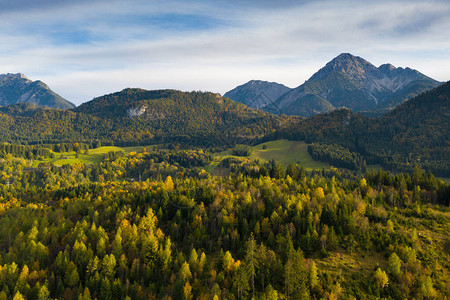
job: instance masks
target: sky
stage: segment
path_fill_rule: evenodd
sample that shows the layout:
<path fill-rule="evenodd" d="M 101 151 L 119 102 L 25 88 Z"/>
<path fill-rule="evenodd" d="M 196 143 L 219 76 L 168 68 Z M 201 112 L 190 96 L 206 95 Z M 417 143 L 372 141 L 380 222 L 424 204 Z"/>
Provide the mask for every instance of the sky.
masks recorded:
<path fill-rule="evenodd" d="M 290 87 L 297 87 L 340 53 L 347 52 L 365 59 L 377 66 L 388 62 L 397 67 L 411 67 L 439 81 L 450 81 L 450 0 L 423 1 L 407 0 L 378 1 L 340 0 L 289 1 L 285 0 L 196 0 L 189 1 L 171 0 L 122 0 L 39 0 L 0 0 L 0 73 L 23 73 L 32 80 L 41 80 L 57 93 L 77 105 L 103 95 L 119 91 L 125 88 L 196 90 L 224 93 L 253 79 L 282 83 Z"/>

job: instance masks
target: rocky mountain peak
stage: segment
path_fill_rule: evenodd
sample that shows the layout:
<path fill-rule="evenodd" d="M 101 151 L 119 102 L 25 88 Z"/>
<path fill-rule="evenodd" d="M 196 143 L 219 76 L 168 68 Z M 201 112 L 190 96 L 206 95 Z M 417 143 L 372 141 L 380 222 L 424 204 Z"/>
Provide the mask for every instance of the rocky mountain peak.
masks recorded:
<path fill-rule="evenodd" d="M 396 69 L 396 67 L 389 63 L 385 63 L 387 64 L 382 64 L 378 69 L 383 72 L 388 72 Z"/>
<path fill-rule="evenodd" d="M 262 85 L 263 83 L 263 81 L 261 80 L 250 80 L 248 83 L 248 84 L 253 85 Z"/>
<path fill-rule="evenodd" d="M 353 55 L 349 53 L 342 53 L 340 54 L 330 61 L 331 64 L 336 63 L 360 63 L 372 65 L 370 63 L 364 59 L 358 56 Z"/>
<path fill-rule="evenodd" d="M 424 91 L 437 86 L 438 82 L 413 69 L 396 67 L 389 63 L 384 64 L 377 68 L 371 63 L 360 57 L 347 53 L 342 53 L 329 62 L 304 83 L 296 88 L 288 90 L 276 98 L 269 92 L 275 90 L 273 83 L 253 80 L 225 94 L 226 97 L 245 104 L 253 108 L 261 108 L 266 111 L 277 113 L 294 114 L 305 116 L 329 111 L 336 108 L 346 107 L 356 111 L 383 111 L 391 109 L 404 101 Z M 267 105 L 257 107 L 255 103 L 259 105 Z"/>
<path fill-rule="evenodd" d="M 42 81 L 33 81 L 28 78 L 22 73 L 8 73 L 6 74 L 0 74 L 0 105 L 5 106 L 20 103 L 32 103 L 41 106 L 46 106 L 50 108 L 65 109 L 69 109 L 76 106 L 55 93 Z"/>
<path fill-rule="evenodd" d="M 329 62 L 321 69 L 308 80 L 319 80 L 326 77 L 334 72 L 339 72 L 347 75 L 353 78 L 354 80 L 359 81 L 363 80 L 366 76 L 366 73 L 371 73 L 376 72 L 376 67 L 369 62 L 360 57 L 353 55 L 349 53 L 342 53 L 335 58 Z"/>
<path fill-rule="evenodd" d="M 360 57 L 352 55 L 353 54 L 347 53 L 342 53 L 328 63 L 326 66 L 331 66 L 334 70 L 338 70 L 340 69 L 345 71 L 356 67 L 360 67 L 362 68 L 369 67 L 373 68 L 374 67 L 371 63 Z"/>

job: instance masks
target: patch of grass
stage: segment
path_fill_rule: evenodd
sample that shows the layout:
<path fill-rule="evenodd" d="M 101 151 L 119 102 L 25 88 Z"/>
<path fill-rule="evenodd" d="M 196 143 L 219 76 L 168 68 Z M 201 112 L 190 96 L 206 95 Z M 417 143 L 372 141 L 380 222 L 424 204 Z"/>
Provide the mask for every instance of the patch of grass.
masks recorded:
<path fill-rule="evenodd" d="M 332 273 L 339 274 L 342 272 L 346 272 L 348 274 L 359 271 L 365 272 L 368 276 L 372 273 L 374 268 L 378 265 L 385 269 L 387 264 L 386 259 L 383 252 L 377 252 L 373 248 L 368 255 L 364 252 L 358 251 L 354 252 L 351 254 L 346 251 L 334 252 L 329 252 L 329 257 L 316 260 L 318 267 L 323 270 L 326 270 Z"/>
<path fill-rule="evenodd" d="M 33 167 L 36 167 L 42 162 L 52 163 L 56 165 L 62 165 L 67 164 L 72 165 L 76 163 L 85 163 L 89 164 L 102 162 L 104 154 L 113 151 L 113 152 L 122 151 L 127 155 L 132 152 L 140 153 L 143 150 L 144 146 L 128 147 L 105 146 L 93 149 L 89 149 L 88 154 L 84 154 L 84 150 L 80 153 L 78 158 L 76 158 L 76 152 L 73 151 L 69 152 L 59 153 L 55 152 L 55 158 L 50 158 L 41 160 L 37 160 L 33 161 Z M 152 147 L 148 146 L 147 148 L 150 153 L 152 148 Z"/>
<path fill-rule="evenodd" d="M 330 165 L 326 163 L 315 161 L 307 151 L 308 144 L 298 141 L 289 141 L 284 139 L 280 140 L 272 141 L 260 144 L 252 147 L 253 151 L 251 155 L 247 158 L 252 159 L 258 159 L 265 162 L 269 161 L 272 159 L 281 163 L 285 167 L 286 167 L 293 162 L 305 167 L 305 169 L 309 171 L 315 169 L 330 168 Z M 228 150 L 214 155 L 217 161 L 230 157 L 236 157 L 232 155 L 232 150 Z"/>
<path fill-rule="evenodd" d="M 373 171 L 378 171 L 383 169 L 381 165 L 377 164 L 373 165 L 367 165 L 367 170 L 370 171 L 375 170 Z"/>
<path fill-rule="evenodd" d="M 253 147 L 253 152 L 250 157 L 252 159 L 259 159 L 263 161 L 268 161 L 272 159 L 281 163 L 285 167 L 293 162 L 305 167 L 306 170 L 330 168 L 330 165 L 326 163 L 315 161 L 308 152 L 308 144 L 299 141 L 277 140 L 257 145 Z"/>

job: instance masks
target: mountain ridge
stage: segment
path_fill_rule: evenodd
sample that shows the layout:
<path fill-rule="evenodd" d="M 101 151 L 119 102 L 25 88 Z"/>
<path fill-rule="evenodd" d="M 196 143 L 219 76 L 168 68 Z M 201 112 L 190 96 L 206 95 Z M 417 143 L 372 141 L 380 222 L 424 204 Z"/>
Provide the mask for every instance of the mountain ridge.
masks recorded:
<path fill-rule="evenodd" d="M 450 146 L 448 138 L 448 120 L 450 116 L 450 83 L 445 83 L 439 87 L 421 94 L 403 103 L 383 117 L 371 119 L 349 109 L 337 109 L 325 114 L 318 114 L 306 119 L 294 116 L 276 115 L 253 109 L 215 93 L 207 92 L 183 92 L 175 90 L 156 90 L 128 89 L 96 98 L 76 108 L 69 110 L 61 110 L 38 107 L 23 103 L 0 108 L 0 140 L 5 142 L 24 143 L 41 143 L 80 142 L 98 140 L 105 144 L 128 145 L 170 143 L 195 146 L 216 147 L 233 147 L 237 144 L 251 144 L 283 138 L 304 141 L 308 143 L 336 144 L 358 153 L 366 159 L 368 164 L 379 164 L 391 170 L 408 171 L 416 164 L 441 176 L 450 176 L 449 160 Z M 316 95 L 308 94 L 303 104 L 316 103 Z"/>
<path fill-rule="evenodd" d="M 10 73 L 5 74 L 0 74 L 0 105 L 4 106 L 22 103 L 32 103 L 33 105 L 44 106 L 56 109 L 69 109 L 75 107 L 75 105 L 54 92 L 50 88 L 50 87 L 40 80 L 33 81 L 21 73 L 14 74 Z"/>

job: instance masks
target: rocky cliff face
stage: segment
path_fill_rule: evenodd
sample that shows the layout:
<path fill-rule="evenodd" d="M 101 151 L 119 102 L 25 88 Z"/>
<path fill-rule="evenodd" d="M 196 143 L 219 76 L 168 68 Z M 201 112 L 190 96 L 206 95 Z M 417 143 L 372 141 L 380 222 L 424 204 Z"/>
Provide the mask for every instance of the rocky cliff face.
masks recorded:
<path fill-rule="evenodd" d="M 46 84 L 41 81 L 32 81 L 24 75 L 20 73 L 16 74 L 8 74 L 0 74 L 0 105 L 5 106 L 20 103 L 31 103 L 38 106 L 44 106 L 59 109 L 70 109 L 76 106 L 52 91 Z"/>

